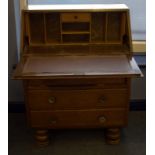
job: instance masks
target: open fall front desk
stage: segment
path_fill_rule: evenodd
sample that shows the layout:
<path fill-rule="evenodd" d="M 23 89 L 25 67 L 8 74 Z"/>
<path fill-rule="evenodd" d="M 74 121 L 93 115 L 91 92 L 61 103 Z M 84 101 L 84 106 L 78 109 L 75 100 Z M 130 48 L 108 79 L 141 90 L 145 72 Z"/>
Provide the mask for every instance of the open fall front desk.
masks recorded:
<path fill-rule="evenodd" d="M 64 9 L 61 8 L 45 10 L 31 10 L 27 9 L 22 11 L 22 30 L 21 45 L 22 49 L 21 58 L 14 74 L 14 78 L 23 80 L 28 122 L 30 126 L 36 129 L 36 139 L 39 145 L 47 145 L 49 141 L 48 136 L 48 129 L 81 128 L 104 128 L 107 143 L 112 144 L 117 144 L 120 140 L 120 128 L 126 126 L 128 121 L 128 113 L 130 93 L 130 82 L 132 77 L 138 77 L 142 75 L 132 55 L 132 50 L 130 26 L 129 13 L 129 9 L 124 5 L 103 5 L 96 9 L 95 5 L 88 5 L 84 10 L 84 5 L 81 5 L 83 9 L 76 7 L 72 9 L 66 4 Z"/>
<path fill-rule="evenodd" d="M 51 77 L 58 76 L 84 76 L 89 75 L 93 76 L 96 75 L 100 76 L 102 75 L 106 76 L 110 75 L 117 76 L 123 75 L 127 77 L 130 77 L 134 75 L 139 75 L 138 67 L 137 67 L 134 59 L 130 60 L 129 62 L 125 55 L 120 55 L 118 56 L 51 56 L 53 57 L 45 56 L 44 57 L 38 56 L 32 56 L 28 58 L 27 59 L 24 65 L 23 71 L 22 72 L 23 76 L 36 76 L 40 77 L 53 76 Z"/>

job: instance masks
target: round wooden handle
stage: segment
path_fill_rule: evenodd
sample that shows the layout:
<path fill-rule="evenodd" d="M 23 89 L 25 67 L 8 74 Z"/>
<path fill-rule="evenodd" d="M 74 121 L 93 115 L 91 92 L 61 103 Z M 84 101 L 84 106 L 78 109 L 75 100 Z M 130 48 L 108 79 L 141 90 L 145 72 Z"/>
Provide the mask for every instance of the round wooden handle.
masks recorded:
<path fill-rule="evenodd" d="M 99 118 L 99 122 L 103 124 L 104 123 L 106 122 L 106 118 L 104 116 L 100 116 Z"/>
<path fill-rule="evenodd" d="M 103 96 L 99 98 L 99 102 L 103 104 L 105 103 L 105 96 L 104 98 Z"/>
<path fill-rule="evenodd" d="M 56 100 L 55 97 L 50 97 L 48 100 L 49 103 L 51 104 L 55 103 Z"/>
<path fill-rule="evenodd" d="M 78 15 L 77 17 L 75 14 L 74 19 L 78 19 Z"/>
<path fill-rule="evenodd" d="M 51 124 L 56 124 L 57 122 L 57 120 L 52 118 L 49 120 L 50 125 Z"/>

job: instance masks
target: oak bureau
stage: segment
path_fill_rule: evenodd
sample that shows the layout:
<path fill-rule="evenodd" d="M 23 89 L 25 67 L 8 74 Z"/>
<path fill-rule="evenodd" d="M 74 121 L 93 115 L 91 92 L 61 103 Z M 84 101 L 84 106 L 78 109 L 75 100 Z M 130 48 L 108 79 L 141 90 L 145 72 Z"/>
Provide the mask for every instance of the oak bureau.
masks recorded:
<path fill-rule="evenodd" d="M 129 10 L 127 6 L 122 4 L 116 5 L 52 5 L 47 8 L 29 8 L 22 10 L 21 35 L 21 57 L 13 76 L 16 79 L 22 80 L 24 88 L 28 123 L 31 127 L 36 129 L 35 137 L 38 144 L 43 146 L 49 144 L 48 129 L 54 129 L 85 128 L 103 128 L 105 132 L 105 139 L 108 144 L 118 144 L 120 141 L 120 129 L 126 126 L 128 121 L 128 116 L 131 78 L 141 76 L 141 72 L 138 67 L 133 57 Z"/>

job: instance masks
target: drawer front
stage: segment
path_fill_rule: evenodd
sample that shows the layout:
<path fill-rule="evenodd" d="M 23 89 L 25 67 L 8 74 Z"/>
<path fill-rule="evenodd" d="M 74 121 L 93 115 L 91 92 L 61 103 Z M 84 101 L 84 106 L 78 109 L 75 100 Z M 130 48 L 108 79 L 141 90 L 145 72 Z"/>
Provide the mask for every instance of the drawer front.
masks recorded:
<path fill-rule="evenodd" d="M 63 13 L 62 12 L 61 17 L 62 22 L 89 22 L 91 17 L 89 13 Z"/>
<path fill-rule="evenodd" d="M 31 112 L 31 125 L 32 127 L 36 127 L 57 128 L 84 128 L 91 127 L 89 128 L 104 127 L 111 127 L 109 126 L 118 127 L 125 126 L 127 122 L 126 115 L 126 110 L 83 110 L 75 111 L 68 110 L 64 111 L 54 111 L 50 112 L 46 111 L 42 112 L 35 111 Z"/>
<path fill-rule="evenodd" d="M 29 91 L 28 97 L 28 101 L 30 109 L 33 110 L 46 110 L 65 109 L 78 109 L 76 108 L 83 109 L 101 108 L 118 107 L 126 107 L 128 104 L 128 99 L 127 90 L 125 89 L 107 90 L 103 90 L 97 89 L 99 90 L 56 90 L 52 91 L 46 90 L 37 90 Z"/>
<path fill-rule="evenodd" d="M 105 88 L 126 88 L 127 86 L 127 79 L 123 78 L 109 78 L 93 79 L 81 78 L 77 78 L 75 79 L 68 79 L 62 80 L 58 79 L 52 80 L 28 80 L 28 88 L 31 89 L 64 89 L 74 89 L 72 88 L 79 89 L 84 89 Z"/>

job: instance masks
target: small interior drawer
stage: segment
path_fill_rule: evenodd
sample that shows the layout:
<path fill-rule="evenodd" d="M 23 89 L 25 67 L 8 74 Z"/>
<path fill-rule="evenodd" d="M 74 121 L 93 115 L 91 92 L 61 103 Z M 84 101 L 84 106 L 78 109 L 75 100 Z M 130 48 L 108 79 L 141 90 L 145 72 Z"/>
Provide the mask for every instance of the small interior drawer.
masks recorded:
<path fill-rule="evenodd" d="M 97 90 L 50 90 L 52 91 L 47 90 L 43 90 L 29 91 L 28 98 L 29 106 L 31 110 L 45 110 L 49 111 L 52 110 L 77 109 L 90 109 L 97 108 L 95 109 L 110 108 L 115 108 L 115 107 L 119 108 L 124 108 L 128 106 L 127 104 L 128 94 L 126 89 L 106 90 L 99 89 Z"/>
<path fill-rule="evenodd" d="M 63 13 L 62 12 L 61 17 L 62 22 L 89 22 L 91 17 L 89 13 Z"/>
<path fill-rule="evenodd" d="M 31 111 L 31 125 L 32 127 L 36 127 L 57 128 L 86 128 L 90 127 L 91 128 L 102 127 L 106 127 L 115 126 L 120 127 L 126 125 L 127 120 L 126 119 L 126 110 L 97 110 L 93 109 L 95 110 L 72 110 L 74 111 L 69 110 L 63 111 L 50 111 L 52 112 L 44 111 L 40 112 L 36 111 Z"/>

